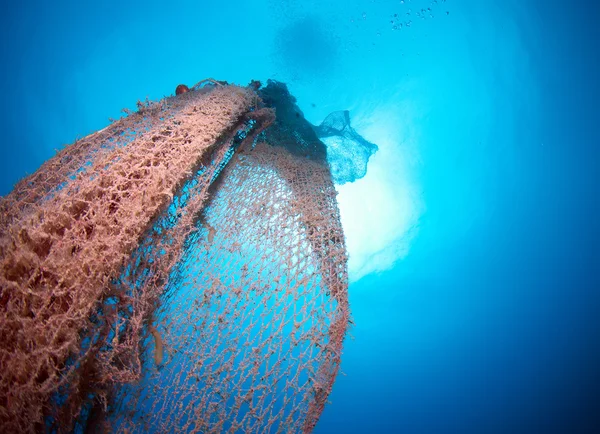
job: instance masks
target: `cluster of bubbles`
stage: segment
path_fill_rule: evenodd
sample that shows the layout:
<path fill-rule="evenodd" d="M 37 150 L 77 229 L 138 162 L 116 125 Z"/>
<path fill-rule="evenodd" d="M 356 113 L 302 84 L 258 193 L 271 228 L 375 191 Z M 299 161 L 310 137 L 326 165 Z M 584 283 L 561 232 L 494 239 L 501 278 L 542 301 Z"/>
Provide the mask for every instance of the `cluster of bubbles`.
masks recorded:
<path fill-rule="evenodd" d="M 391 29 L 394 30 L 400 30 L 404 28 L 411 27 L 414 21 L 419 20 L 431 19 L 434 18 L 441 4 L 446 3 L 446 0 L 433 0 L 426 6 L 418 8 L 410 8 L 411 0 L 401 0 L 400 4 L 408 8 L 406 11 L 398 12 L 391 15 L 390 19 Z M 449 11 L 445 10 L 445 15 L 449 15 Z"/>

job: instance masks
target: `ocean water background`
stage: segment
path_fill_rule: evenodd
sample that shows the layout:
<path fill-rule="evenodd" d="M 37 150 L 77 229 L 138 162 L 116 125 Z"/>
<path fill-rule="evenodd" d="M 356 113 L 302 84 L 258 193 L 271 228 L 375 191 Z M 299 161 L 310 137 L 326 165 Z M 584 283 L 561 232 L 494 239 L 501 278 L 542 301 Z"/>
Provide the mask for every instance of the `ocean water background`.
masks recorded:
<path fill-rule="evenodd" d="M 0 19 L 1 128 L 0 194 L 7 194 L 18 179 L 33 171 L 59 147 L 103 127 L 125 107 L 135 108 L 135 101 L 172 94 L 178 83 L 192 84 L 207 76 L 240 84 L 272 78 L 286 82 L 308 120 L 318 125 L 333 110 L 349 109 L 355 130 L 379 146 L 363 179 L 337 188 L 350 256 L 350 299 L 355 325 L 345 346 L 342 370 L 315 432 L 491 433 L 596 432 L 600 430 L 600 353 L 599 148 L 600 6 L 578 0 L 570 2 L 515 0 L 271 1 L 121 2 L 27 1 L 3 9 Z"/>

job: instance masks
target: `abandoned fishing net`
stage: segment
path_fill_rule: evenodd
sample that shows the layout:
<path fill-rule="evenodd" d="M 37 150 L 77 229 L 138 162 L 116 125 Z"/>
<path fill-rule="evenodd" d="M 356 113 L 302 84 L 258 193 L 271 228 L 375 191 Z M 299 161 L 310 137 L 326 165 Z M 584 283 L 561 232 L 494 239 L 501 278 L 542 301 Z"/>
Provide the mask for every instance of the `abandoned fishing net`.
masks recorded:
<path fill-rule="evenodd" d="M 323 143 L 299 112 L 284 84 L 271 82 L 261 90 L 256 82 L 245 88 L 209 80 L 157 102 L 139 102 L 138 110 L 60 151 L 0 201 L 0 424 L 3 432 L 69 431 L 114 432 L 310 432 L 316 425 L 339 369 L 343 340 L 350 320 L 347 290 L 347 258 L 334 186 Z"/>

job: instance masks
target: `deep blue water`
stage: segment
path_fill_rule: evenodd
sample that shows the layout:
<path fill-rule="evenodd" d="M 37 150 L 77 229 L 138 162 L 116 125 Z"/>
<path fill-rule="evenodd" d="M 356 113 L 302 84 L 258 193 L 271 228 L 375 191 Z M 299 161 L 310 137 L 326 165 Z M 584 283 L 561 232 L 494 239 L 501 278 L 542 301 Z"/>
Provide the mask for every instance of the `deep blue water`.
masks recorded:
<path fill-rule="evenodd" d="M 322 433 L 346 432 L 461 433 L 600 432 L 600 356 L 599 149 L 600 6 L 586 2 L 465 0 L 401 1 L 280 1 L 260 2 L 131 2 L 125 7 L 116 2 L 24 2 L 0 13 L 1 132 L 0 194 L 6 194 L 20 177 L 32 172 L 59 147 L 104 126 L 125 107 L 134 108 L 136 100 L 172 94 L 177 83 L 193 84 L 206 76 L 246 84 L 253 78 L 286 81 L 308 119 L 317 124 L 332 110 L 349 109 L 357 131 L 379 146 L 364 179 L 340 187 L 340 204 L 351 256 L 350 298 L 355 325 L 345 347 L 342 370 L 316 431 Z M 423 20 L 416 12 L 432 7 Z"/>

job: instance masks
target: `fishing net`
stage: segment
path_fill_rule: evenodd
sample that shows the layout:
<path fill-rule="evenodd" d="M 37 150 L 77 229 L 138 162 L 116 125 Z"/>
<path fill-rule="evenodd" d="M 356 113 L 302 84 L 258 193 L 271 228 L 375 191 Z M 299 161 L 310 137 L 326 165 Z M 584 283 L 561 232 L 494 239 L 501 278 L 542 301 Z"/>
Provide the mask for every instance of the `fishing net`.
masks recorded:
<path fill-rule="evenodd" d="M 138 110 L 62 150 L 0 201 L 0 424 L 5 432 L 59 431 L 166 432 L 310 432 L 317 423 L 338 372 L 343 341 L 349 321 L 345 248 L 334 188 L 324 146 L 302 116 L 286 115 L 295 111 L 294 101 L 283 85 L 273 82 L 258 92 L 256 83 L 244 88 L 207 80 L 180 94 L 157 102 L 139 102 Z"/>

